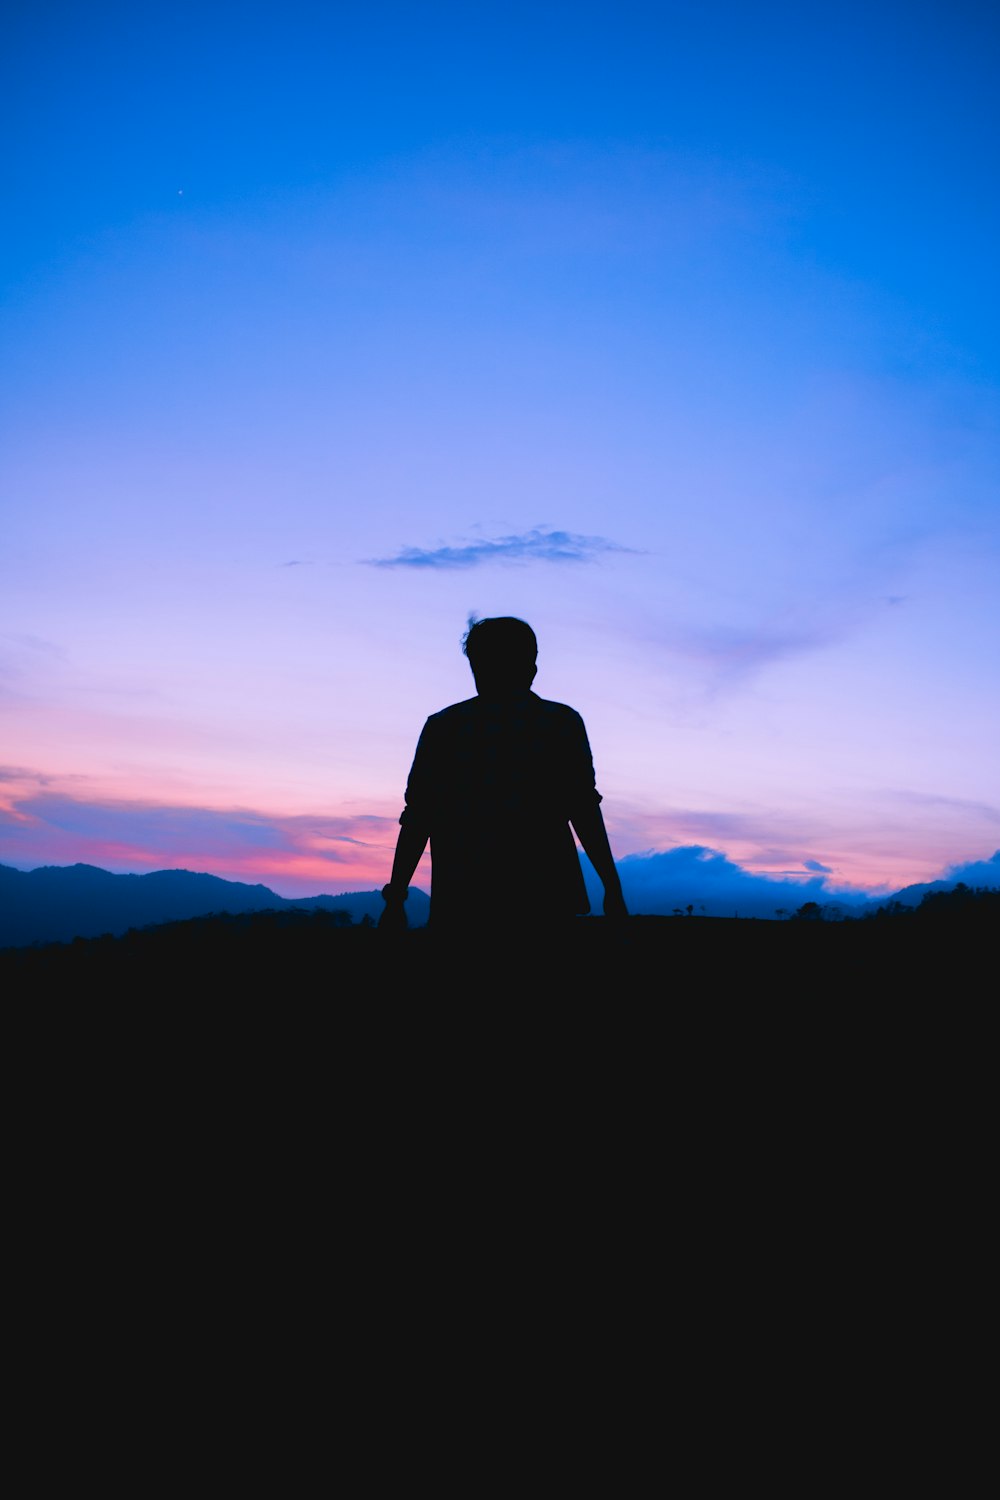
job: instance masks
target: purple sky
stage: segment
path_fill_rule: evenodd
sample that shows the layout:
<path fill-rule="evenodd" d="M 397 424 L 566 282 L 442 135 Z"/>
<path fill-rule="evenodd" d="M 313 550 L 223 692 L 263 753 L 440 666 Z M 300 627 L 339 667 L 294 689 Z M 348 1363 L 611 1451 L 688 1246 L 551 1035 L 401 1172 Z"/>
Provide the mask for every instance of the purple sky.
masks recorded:
<path fill-rule="evenodd" d="M 5 182 L 0 604 L 0 860 L 23 867 L 83 860 L 121 871 L 183 866 L 266 883 L 287 895 L 373 886 L 387 878 L 406 773 L 424 716 L 474 690 L 459 643 L 469 614 L 521 614 L 541 640 L 537 692 L 577 706 L 587 722 L 616 855 L 707 846 L 749 872 L 883 890 L 990 857 L 1000 844 L 1000 528 L 998 434 L 996 13 L 974 4 L 558 6 L 59 6 L 41 0 L 13 20 L 0 81 L 13 157 Z"/>

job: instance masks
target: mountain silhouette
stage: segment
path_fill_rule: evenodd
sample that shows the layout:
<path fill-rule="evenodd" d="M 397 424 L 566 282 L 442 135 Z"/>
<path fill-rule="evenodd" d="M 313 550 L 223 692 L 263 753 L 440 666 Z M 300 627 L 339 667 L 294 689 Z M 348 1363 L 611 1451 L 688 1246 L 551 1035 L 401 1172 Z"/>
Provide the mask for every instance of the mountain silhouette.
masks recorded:
<path fill-rule="evenodd" d="M 251 885 L 187 870 L 163 870 L 141 875 L 112 873 L 84 863 L 66 867 L 48 866 L 25 872 L 0 864 L 0 947 L 52 942 L 69 942 L 76 937 L 119 936 L 133 928 L 219 913 L 239 914 L 264 910 L 293 911 L 321 910 L 346 913 L 354 923 L 366 917 L 377 920 L 384 906 L 379 890 L 291 899 L 283 898 L 262 884 Z M 407 910 L 411 926 L 425 924 L 430 902 L 425 894 L 414 886 Z"/>
<path fill-rule="evenodd" d="M 377 922 L 385 906 L 378 890 L 284 899 L 264 885 L 230 881 L 210 874 L 180 870 L 162 870 L 141 875 L 112 873 L 91 865 L 47 866 L 26 872 L 0 864 L 0 947 L 71 941 L 77 937 L 120 936 L 131 929 L 222 913 L 238 915 L 261 911 L 345 913 L 355 925 L 367 918 Z M 655 863 L 631 857 L 621 862 L 632 911 L 642 915 L 668 915 L 680 907 L 700 915 L 774 918 L 775 896 L 759 899 L 752 880 L 747 880 L 723 902 L 701 901 L 701 894 L 679 896 L 629 887 L 628 876 L 635 865 Z M 786 897 L 787 915 L 811 895 L 823 904 L 823 916 L 863 916 L 893 902 L 916 911 L 925 896 L 953 890 L 962 879 L 985 872 L 991 889 L 999 883 L 1000 851 L 989 861 L 957 868 L 950 878 L 906 887 L 890 895 L 860 900 L 848 907 L 805 882 L 791 889 Z M 417 887 L 412 887 L 406 914 L 411 928 L 426 925 L 430 898 Z M 514 918 L 518 909 L 517 890 L 498 892 L 498 899 Z M 689 871 L 694 850 L 672 852 L 686 858 Z"/>

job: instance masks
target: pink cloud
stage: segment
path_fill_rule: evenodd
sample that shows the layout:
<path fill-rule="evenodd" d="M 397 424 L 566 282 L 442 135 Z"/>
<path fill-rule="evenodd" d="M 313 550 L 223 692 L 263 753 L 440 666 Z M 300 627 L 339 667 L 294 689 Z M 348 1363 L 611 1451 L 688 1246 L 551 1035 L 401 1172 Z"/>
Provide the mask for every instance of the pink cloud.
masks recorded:
<path fill-rule="evenodd" d="M 116 871 L 144 871 L 157 868 L 188 868 L 229 878 L 270 884 L 280 894 L 296 895 L 380 886 L 389 876 L 397 829 L 397 820 L 377 815 L 330 816 L 278 815 L 251 809 L 180 806 L 149 801 L 77 798 L 23 782 L 8 785 L 4 804 L 0 805 L 0 856 L 24 865 L 90 863 Z"/>

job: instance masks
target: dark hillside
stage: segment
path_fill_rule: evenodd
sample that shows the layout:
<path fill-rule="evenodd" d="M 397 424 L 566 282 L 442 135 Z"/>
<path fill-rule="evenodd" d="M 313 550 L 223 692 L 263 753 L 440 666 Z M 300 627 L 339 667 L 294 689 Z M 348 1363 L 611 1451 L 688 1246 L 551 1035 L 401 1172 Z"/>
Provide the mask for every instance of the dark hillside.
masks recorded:
<path fill-rule="evenodd" d="M 408 996 L 426 1002 L 437 998 L 570 1003 L 587 998 L 617 1005 L 648 1002 L 686 1005 L 700 1001 L 809 1003 L 818 997 L 836 998 L 848 1006 L 860 1000 L 903 1000 L 934 991 L 944 1000 L 982 993 L 992 966 L 1000 912 L 1000 893 L 960 891 L 928 895 L 917 910 L 896 907 L 864 920 L 842 922 L 802 919 L 780 922 L 718 918 L 634 917 L 619 925 L 600 918 L 583 919 L 557 932 L 527 934 L 501 924 L 486 938 L 456 942 L 420 928 L 391 936 L 338 912 L 264 911 L 202 917 L 109 936 L 0 951 L 0 974 L 10 992 L 94 1001 L 111 993 L 175 999 L 180 1004 L 260 998 L 295 1004 L 322 999 L 340 1003 Z"/>
<path fill-rule="evenodd" d="M 0 864 L 0 946 L 72 941 L 76 937 L 120 936 L 135 928 L 221 913 L 236 914 L 264 911 L 288 913 L 314 911 L 341 913 L 356 922 L 379 915 L 384 904 L 378 891 L 287 899 L 261 884 L 250 885 L 199 872 L 166 869 L 141 875 L 114 874 L 94 866 L 44 867 L 25 872 Z M 414 922 L 427 921 L 428 897 L 416 887 L 410 895 Z"/>

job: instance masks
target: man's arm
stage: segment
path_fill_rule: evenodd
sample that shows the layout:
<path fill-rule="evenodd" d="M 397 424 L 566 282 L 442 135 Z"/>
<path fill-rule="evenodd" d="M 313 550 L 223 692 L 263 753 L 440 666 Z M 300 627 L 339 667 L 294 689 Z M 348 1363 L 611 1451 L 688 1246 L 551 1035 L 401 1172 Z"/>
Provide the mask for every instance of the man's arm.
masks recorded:
<path fill-rule="evenodd" d="M 568 801 L 573 810 L 570 814 L 570 822 L 584 850 L 604 886 L 603 912 L 607 917 L 624 917 L 628 915 L 617 870 L 611 850 L 600 806 L 600 796 L 596 791 L 593 761 L 585 726 L 581 717 L 573 710 L 570 716 L 571 744 L 566 763 L 572 768 L 571 790 Z"/>
<path fill-rule="evenodd" d="M 410 822 L 404 820 L 399 831 L 390 881 L 383 889 L 382 894 L 386 904 L 378 924 L 380 928 L 405 928 L 407 924 L 404 906 L 410 882 L 426 846 L 429 834 Z"/>
<path fill-rule="evenodd" d="M 398 929 L 408 926 L 404 907 L 410 882 L 427 845 L 430 829 L 429 806 L 433 800 L 433 783 L 432 720 L 425 723 L 418 741 L 407 784 L 404 800 L 406 805 L 401 818 L 390 881 L 381 892 L 386 904 L 378 925 L 385 928 Z"/>
<path fill-rule="evenodd" d="M 618 874 L 611 850 L 599 803 L 595 800 L 572 813 L 570 821 L 585 852 L 604 886 L 603 912 L 607 917 L 623 917 L 628 915 Z"/>

